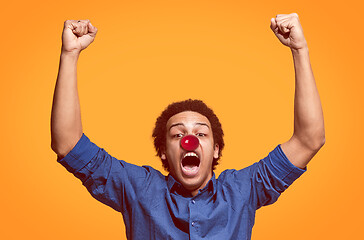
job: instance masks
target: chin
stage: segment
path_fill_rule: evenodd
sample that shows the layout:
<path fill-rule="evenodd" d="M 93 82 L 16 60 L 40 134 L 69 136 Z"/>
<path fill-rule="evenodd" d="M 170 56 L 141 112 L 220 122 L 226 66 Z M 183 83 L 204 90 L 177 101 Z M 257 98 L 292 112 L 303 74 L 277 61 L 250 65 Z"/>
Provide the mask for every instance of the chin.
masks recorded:
<path fill-rule="evenodd" d="M 182 176 L 180 180 L 180 182 L 184 187 L 185 189 L 189 191 L 193 191 L 197 189 L 201 189 L 204 187 L 205 181 L 206 179 L 206 182 L 211 179 L 209 178 L 208 177 L 207 175 L 205 180 L 202 176 L 199 175 L 192 178 Z"/>

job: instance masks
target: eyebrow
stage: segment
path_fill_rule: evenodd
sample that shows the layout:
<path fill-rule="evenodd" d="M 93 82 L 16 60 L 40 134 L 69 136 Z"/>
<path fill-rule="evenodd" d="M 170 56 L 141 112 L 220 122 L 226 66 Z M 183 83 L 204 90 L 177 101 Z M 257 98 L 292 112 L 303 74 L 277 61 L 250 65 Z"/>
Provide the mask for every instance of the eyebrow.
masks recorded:
<path fill-rule="evenodd" d="M 172 127 L 181 126 L 186 126 L 182 123 L 174 123 L 176 124 L 172 124 L 169 128 L 169 131 Z M 198 123 L 195 123 L 195 125 L 199 125 L 208 127 L 209 129 L 210 127 L 208 124 L 200 122 L 196 122 Z"/>

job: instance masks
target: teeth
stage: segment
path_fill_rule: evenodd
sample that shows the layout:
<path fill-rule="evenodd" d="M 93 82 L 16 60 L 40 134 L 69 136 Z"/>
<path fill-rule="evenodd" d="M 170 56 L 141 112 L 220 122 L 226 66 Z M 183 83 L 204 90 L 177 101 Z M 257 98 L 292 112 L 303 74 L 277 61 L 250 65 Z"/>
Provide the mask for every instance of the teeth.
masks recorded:
<path fill-rule="evenodd" d="M 192 152 L 189 152 L 185 154 L 183 158 L 187 157 L 188 156 L 193 157 L 197 157 L 198 159 L 198 155 L 196 153 Z"/>

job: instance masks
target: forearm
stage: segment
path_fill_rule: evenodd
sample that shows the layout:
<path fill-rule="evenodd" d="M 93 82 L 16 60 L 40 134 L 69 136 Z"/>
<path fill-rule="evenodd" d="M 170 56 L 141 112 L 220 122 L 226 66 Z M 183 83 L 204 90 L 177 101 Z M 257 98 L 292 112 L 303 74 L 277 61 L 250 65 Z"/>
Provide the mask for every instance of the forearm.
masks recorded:
<path fill-rule="evenodd" d="M 325 136 L 323 112 L 319 95 L 310 63 L 308 47 L 298 50 L 292 49 L 292 53 L 294 62 L 295 74 L 295 87 L 294 110 L 294 132 L 293 137 L 297 138 L 301 143 L 310 149 L 317 150 L 324 144 Z"/>
<path fill-rule="evenodd" d="M 51 117 L 51 148 L 61 157 L 65 156 L 75 145 L 82 135 L 82 128 L 80 108 L 77 86 L 77 63 L 79 54 L 66 53 L 62 51 L 60 58 L 60 62 L 58 75 L 54 93 L 53 103 Z"/>

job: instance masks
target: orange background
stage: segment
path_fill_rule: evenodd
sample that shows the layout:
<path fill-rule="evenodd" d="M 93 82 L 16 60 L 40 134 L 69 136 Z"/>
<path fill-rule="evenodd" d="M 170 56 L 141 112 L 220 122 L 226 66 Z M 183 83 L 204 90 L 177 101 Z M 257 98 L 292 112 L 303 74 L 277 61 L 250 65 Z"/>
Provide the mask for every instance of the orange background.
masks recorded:
<path fill-rule="evenodd" d="M 67 1 L 52 2 L 35 0 L 3 3 L 0 11 L 1 29 L 0 47 L 1 59 L 1 87 L 0 92 L 1 114 L 1 209 L 0 239 L 125 239 L 125 231 L 121 214 L 93 199 L 82 185 L 56 161 L 56 154 L 50 149 L 50 117 L 53 92 L 58 70 L 63 22 L 67 19 L 89 19 L 99 30 L 95 42 L 81 54 L 78 66 L 78 81 L 84 131 L 91 140 L 117 158 L 140 165 L 150 165 L 162 171 L 161 164 L 153 148 L 151 134 L 155 119 L 170 102 L 190 98 L 200 98 L 212 107 L 221 120 L 225 133 L 226 148 L 216 174 L 227 168 L 243 168 L 262 158 L 278 144 L 288 140 L 293 128 L 294 75 L 291 54 L 288 48 L 281 45 L 269 28 L 270 18 L 280 13 L 298 12 L 308 42 L 312 64 L 324 111 L 326 131 L 326 144 L 308 166 L 308 171 L 289 188 L 275 204 L 258 210 L 252 239 L 358 239 L 362 238 L 363 194 L 362 170 L 364 166 L 362 157 L 363 111 L 363 8 L 361 1 L 348 0 L 340 3 L 332 1 L 212 1 Z"/>

